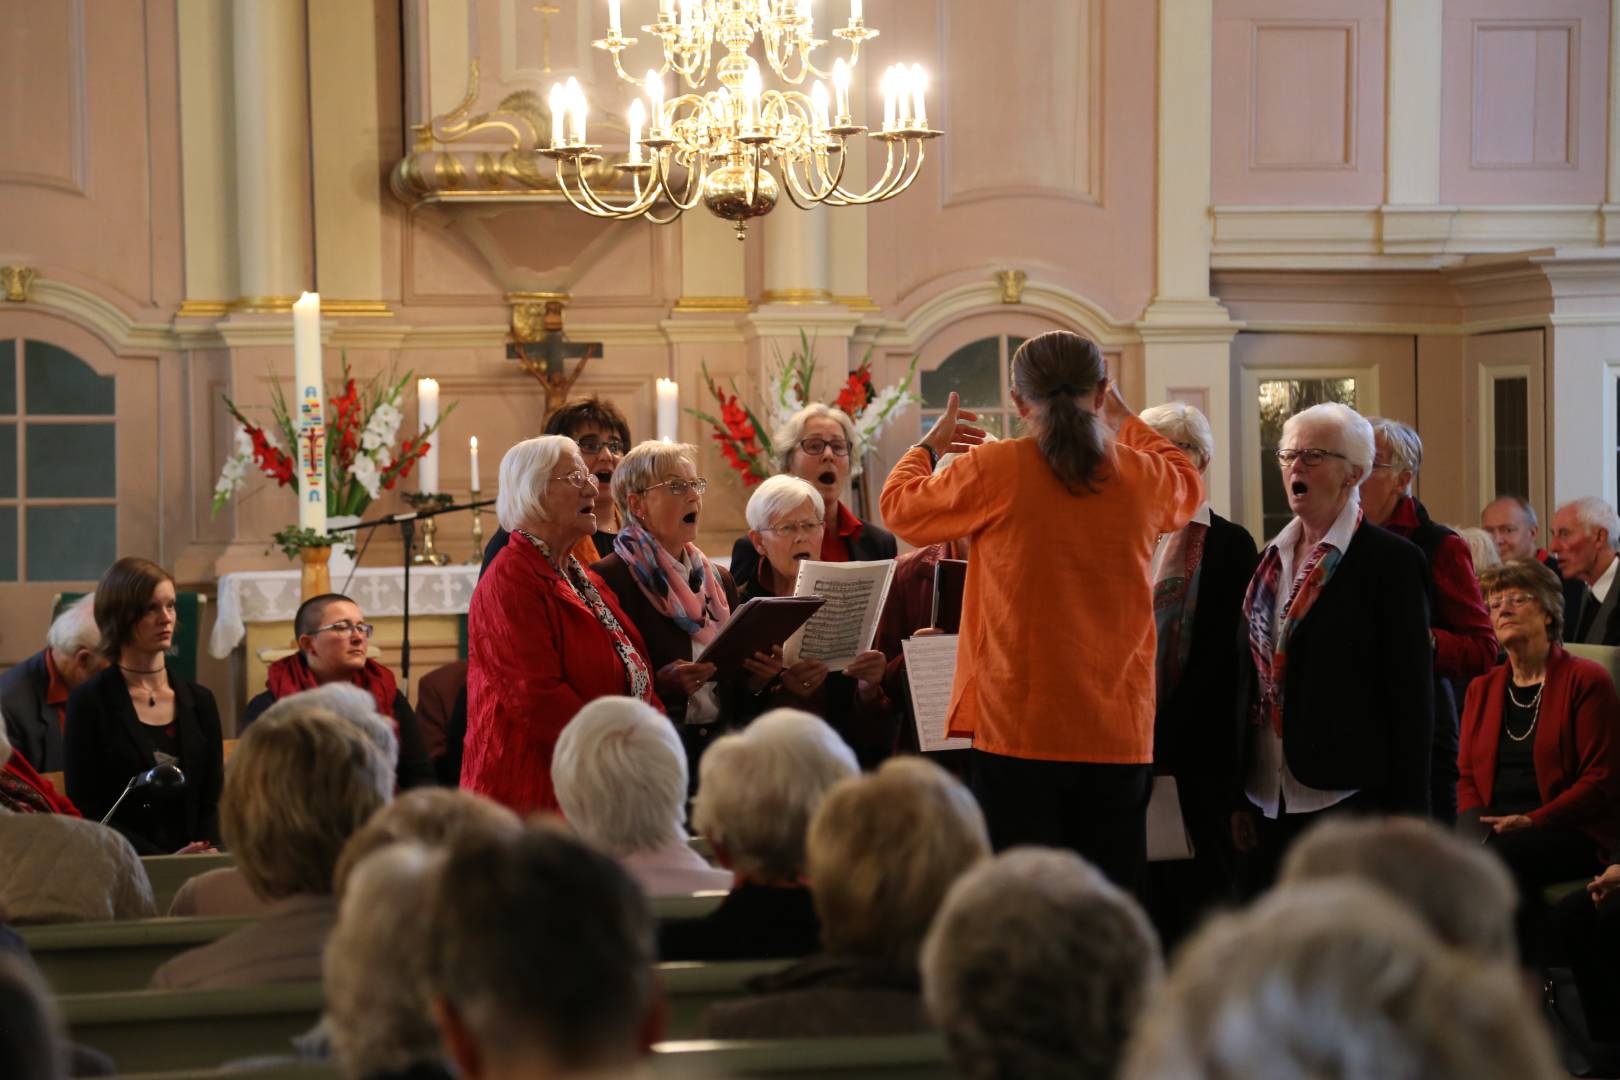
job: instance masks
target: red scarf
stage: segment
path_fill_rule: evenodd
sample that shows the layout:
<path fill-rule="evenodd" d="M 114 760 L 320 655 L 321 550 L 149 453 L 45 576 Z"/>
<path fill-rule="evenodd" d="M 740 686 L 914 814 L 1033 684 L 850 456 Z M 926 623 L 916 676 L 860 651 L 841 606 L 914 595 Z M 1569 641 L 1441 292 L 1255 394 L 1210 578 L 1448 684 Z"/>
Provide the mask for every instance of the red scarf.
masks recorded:
<path fill-rule="evenodd" d="M 318 688 L 319 684 L 302 651 L 274 662 L 268 669 L 266 684 L 276 701 L 297 693 Z M 349 681 L 372 695 L 379 713 L 390 720 L 397 737 L 399 724 L 394 716 L 394 704 L 397 692 L 396 681 L 390 670 L 368 658 L 363 669 L 353 675 Z"/>
<path fill-rule="evenodd" d="M 80 813 L 68 798 L 55 790 L 51 783 L 35 771 L 22 755 L 14 753 L 4 767 L 0 769 L 0 807 L 18 813 L 55 813 L 79 818 Z"/>

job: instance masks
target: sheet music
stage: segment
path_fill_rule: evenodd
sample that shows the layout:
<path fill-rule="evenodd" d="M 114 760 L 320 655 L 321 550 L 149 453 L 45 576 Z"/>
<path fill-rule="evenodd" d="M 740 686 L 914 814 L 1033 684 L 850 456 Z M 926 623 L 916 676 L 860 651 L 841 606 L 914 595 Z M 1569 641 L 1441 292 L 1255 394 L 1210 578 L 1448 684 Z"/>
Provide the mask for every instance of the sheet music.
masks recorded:
<path fill-rule="evenodd" d="M 926 752 L 971 748 L 972 738 L 947 738 L 947 720 L 955 674 L 959 634 L 939 634 L 911 637 L 902 642 L 919 747 Z"/>
<path fill-rule="evenodd" d="M 794 596 L 816 595 L 826 599 L 826 604 L 785 644 L 784 653 L 788 666 L 806 659 L 822 661 L 832 671 L 840 670 L 852 662 L 858 653 L 871 649 L 894 570 L 893 560 L 835 563 L 806 560 L 800 564 Z"/>
<path fill-rule="evenodd" d="M 1169 861 L 1191 859 L 1194 854 L 1190 838 L 1186 831 L 1179 798 L 1179 792 L 1174 776 L 1159 775 L 1154 778 L 1153 788 L 1147 812 L 1147 841 L 1149 861 Z"/>

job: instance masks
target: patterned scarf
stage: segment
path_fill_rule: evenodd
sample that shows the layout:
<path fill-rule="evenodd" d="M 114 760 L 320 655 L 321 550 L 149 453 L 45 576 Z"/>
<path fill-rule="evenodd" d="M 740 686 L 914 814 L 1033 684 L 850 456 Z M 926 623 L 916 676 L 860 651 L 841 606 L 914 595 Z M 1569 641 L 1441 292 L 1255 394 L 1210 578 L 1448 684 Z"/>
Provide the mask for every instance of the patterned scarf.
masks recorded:
<path fill-rule="evenodd" d="M 1164 537 L 1155 558 L 1153 605 L 1157 632 L 1156 675 L 1158 701 L 1164 702 L 1178 685 L 1190 650 L 1200 568 L 1209 526 L 1192 521 L 1186 527 Z"/>
<path fill-rule="evenodd" d="M 614 541 L 614 549 L 630 570 L 642 593 L 658 612 L 670 619 L 697 642 L 706 645 L 714 639 L 729 616 L 729 608 L 719 576 L 703 553 L 693 544 L 686 544 L 683 564 L 678 562 L 632 517 Z"/>
<path fill-rule="evenodd" d="M 1274 626 L 1282 564 L 1278 545 L 1269 546 L 1249 586 L 1244 603 L 1247 616 L 1250 649 L 1258 674 L 1261 694 L 1255 717 L 1255 723 L 1268 723 L 1280 738 L 1283 728 L 1283 698 L 1286 674 L 1286 649 L 1292 634 L 1317 601 L 1341 561 L 1342 552 L 1324 541 L 1317 545 L 1296 572 L 1286 604 L 1281 628 Z M 1354 529 L 1361 527 L 1362 515 L 1358 508 Z"/>
<path fill-rule="evenodd" d="M 626 683 L 628 694 L 652 704 L 652 678 L 647 662 L 596 588 L 578 560 L 570 554 L 562 571 L 563 578 L 574 590 L 610 636 L 615 650 L 626 671 Z M 552 562 L 552 552 L 544 541 L 522 530 L 517 533 L 535 546 L 548 561 Z"/>

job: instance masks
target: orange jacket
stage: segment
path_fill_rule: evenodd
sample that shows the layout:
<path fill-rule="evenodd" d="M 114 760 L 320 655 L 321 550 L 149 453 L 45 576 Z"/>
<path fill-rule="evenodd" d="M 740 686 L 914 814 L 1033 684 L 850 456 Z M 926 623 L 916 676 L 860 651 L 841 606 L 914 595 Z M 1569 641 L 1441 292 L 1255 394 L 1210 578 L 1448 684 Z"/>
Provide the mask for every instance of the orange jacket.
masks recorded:
<path fill-rule="evenodd" d="M 1094 492 L 1070 493 L 1056 478 L 1033 439 L 1025 437 L 983 445 L 938 475 L 931 475 L 927 452 L 914 448 L 899 460 L 887 478 L 880 500 L 884 523 L 914 546 L 970 536 L 971 544 L 956 675 L 950 709 L 950 735 L 973 737 L 975 749 L 1006 756 L 1061 761 L 1136 764 L 1152 762 L 1155 646 L 1150 561 L 1159 534 L 1179 529 L 1196 513 L 1204 498 L 1198 470 L 1183 453 L 1134 416 L 1122 423 L 1114 450 L 1114 473 Z"/>

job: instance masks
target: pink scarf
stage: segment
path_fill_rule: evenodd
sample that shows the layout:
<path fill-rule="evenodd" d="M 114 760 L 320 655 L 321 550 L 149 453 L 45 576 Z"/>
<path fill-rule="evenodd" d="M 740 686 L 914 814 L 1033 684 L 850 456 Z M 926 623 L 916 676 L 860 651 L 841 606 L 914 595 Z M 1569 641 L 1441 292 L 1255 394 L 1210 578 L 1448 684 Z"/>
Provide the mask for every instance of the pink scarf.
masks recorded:
<path fill-rule="evenodd" d="M 630 570 L 642 593 L 658 612 L 674 622 L 698 643 L 706 645 L 713 640 L 729 617 L 729 606 L 718 572 L 694 544 L 687 543 L 684 553 L 685 565 L 677 562 L 633 517 L 615 538 L 614 549 Z"/>

